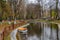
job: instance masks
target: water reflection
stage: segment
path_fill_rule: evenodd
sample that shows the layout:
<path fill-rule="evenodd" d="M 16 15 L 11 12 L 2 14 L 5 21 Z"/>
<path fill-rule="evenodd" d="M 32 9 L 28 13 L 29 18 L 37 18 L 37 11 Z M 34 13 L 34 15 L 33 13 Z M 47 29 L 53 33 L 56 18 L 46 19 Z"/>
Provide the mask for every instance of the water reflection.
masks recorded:
<path fill-rule="evenodd" d="M 20 33 L 22 40 L 60 40 L 59 36 L 60 38 L 60 31 L 58 27 L 58 24 L 46 23 L 32 23 L 26 28 L 28 29 L 27 34 L 24 34 Z"/>

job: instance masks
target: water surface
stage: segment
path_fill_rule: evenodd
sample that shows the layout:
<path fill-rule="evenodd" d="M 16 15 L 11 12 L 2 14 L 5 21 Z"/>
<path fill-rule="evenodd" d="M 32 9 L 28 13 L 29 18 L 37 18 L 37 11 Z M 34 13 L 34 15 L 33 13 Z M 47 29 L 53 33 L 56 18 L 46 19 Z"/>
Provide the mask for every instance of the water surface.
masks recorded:
<path fill-rule="evenodd" d="M 39 23 L 30 23 L 29 27 L 28 25 L 27 28 L 28 30 L 26 34 L 19 33 L 21 34 L 18 35 L 21 35 L 22 40 L 60 40 L 60 30 L 58 24 L 47 23 L 43 23 L 41 22 Z"/>

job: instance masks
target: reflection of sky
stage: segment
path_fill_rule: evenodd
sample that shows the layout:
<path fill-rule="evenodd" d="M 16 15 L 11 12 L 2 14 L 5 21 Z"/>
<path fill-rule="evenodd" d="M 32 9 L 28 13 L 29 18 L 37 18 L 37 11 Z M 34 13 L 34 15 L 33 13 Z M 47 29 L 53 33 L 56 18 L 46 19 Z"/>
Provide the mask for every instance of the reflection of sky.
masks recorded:
<path fill-rule="evenodd" d="M 56 0 L 41 0 L 40 4 L 43 5 L 44 8 L 47 9 L 51 6 L 53 7 L 51 8 L 55 8 L 56 4 Z M 37 0 L 29 0 L 26 2 L 30 4 L 31 3 L 35 4 L 38 3 Z M 59 9 L 60 7 L 60 0 L 59 0 L 58 7 Z"/>
<path fill-rule="evenodd" d="M 29 36 L 27 40 L 41 40 L 36 36 L 38 35 L 32 35 L 34 36 Z"/>

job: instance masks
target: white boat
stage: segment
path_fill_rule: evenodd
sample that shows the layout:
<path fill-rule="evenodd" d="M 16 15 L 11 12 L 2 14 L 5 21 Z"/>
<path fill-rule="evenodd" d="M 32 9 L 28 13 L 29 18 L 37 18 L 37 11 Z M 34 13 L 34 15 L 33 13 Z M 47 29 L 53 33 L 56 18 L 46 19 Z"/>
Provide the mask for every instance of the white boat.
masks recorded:
<path fill-rule="evenodd" d="M 28 32 L 27 28 L 21 27 L 23 28 L 19 28 L 18 31 L 19 32 L 23 34 L 27 34 L 27 30 Z"/>

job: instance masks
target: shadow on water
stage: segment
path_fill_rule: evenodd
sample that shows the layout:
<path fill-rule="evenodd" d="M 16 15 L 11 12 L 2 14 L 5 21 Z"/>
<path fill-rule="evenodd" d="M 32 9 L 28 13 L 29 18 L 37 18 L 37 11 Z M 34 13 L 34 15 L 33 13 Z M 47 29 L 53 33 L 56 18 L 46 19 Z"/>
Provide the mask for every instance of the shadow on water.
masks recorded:
<path fill-rule="evenodd" d="M 60 38 L 60 30 L 58 24 L 46 23 L 41 23 L 43 22 L 39 23 L 30 23 L 29 27 L 28 25 L 27 28 L 28 30 L 26 34 L 24 34 L 20 33 L 22 40 L 60 40 L 59 36 Z"/>

